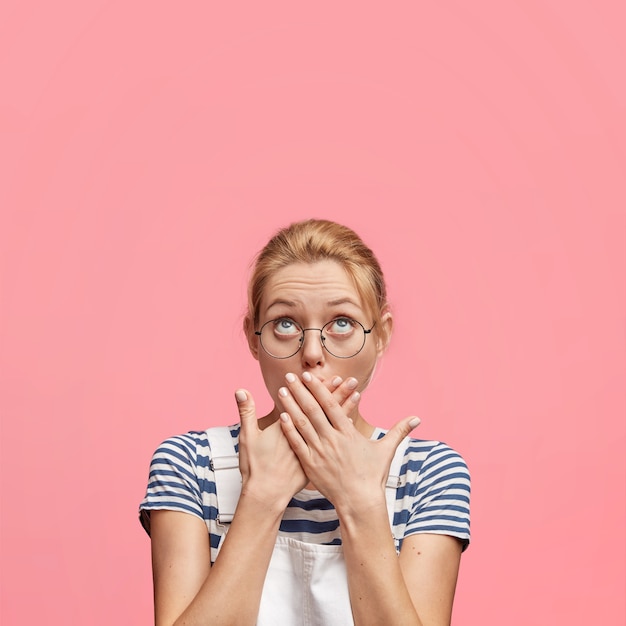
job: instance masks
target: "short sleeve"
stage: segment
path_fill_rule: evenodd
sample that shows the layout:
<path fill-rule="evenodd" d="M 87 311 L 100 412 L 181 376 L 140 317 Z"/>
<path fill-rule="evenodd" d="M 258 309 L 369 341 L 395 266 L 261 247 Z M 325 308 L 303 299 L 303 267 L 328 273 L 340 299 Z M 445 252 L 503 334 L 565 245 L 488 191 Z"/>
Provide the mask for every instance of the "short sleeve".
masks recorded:
<path fill-rule="evenodd" d="M 470 542 L 470 474 L 466 463 L 460 454 L 444 443 L 438 442 L 429 452 L 419 469 L 419 476 L 415 486 L 414 503 L 406 525 L 404 536 L 419 533 L 443 534 L 456 537 L 462 542 L 464 550 Z"/>
<path fill-rule="evenodd" d="M 172 437 L 166 440 L 158 447 L 153 456 L 150 465 L 148 484 L 146 494 L 139 508 L 140 521 L 146 532 L 150 535 L 150 511 L 155 510 L 171 510 L 189 513 L 203 519 L 202 499 L 196 473 L 197 444 L 191 433 Z"/>

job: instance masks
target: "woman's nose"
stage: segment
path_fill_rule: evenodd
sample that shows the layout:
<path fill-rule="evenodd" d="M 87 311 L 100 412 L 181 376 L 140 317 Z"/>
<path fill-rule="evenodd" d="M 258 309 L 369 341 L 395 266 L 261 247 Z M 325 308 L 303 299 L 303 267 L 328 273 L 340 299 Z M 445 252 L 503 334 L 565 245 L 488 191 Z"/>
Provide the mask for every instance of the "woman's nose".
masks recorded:
<path fill-rule="evenodd" d="M 324 364 L 325 355 L 325 351 L 322 344 L 321 337 L 321 332 L 317 329 L 309 329 L 304 332 L 303 344 L 301 350 L 301 356 L 304 367 L 315 367 L 315 366 Z"/>

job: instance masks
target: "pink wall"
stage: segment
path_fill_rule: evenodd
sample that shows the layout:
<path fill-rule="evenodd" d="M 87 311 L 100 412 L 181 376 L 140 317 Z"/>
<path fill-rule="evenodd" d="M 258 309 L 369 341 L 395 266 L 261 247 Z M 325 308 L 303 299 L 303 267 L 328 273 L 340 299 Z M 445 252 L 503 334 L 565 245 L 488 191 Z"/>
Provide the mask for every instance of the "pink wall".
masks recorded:
<path fill-rule="evenodd" d="M 361 4 L 256 3 L 230 8 L 231 3 L 79 2 L 9 2 L 0 16 L 0 224 L 1 494 L 1 624 L 148 624 L 152 618 L 149 542 L 135 518 L 152 450 L 166 435 L 237 420 L 232 391 L 242 384 L 254 390 L 263 409 L 262 383 L 239 331 L 248 261 L 274 229 L 294 219 L 317 215 L 349 223 L 377 250 L 388 276 L 396 317 L 395 341 L 363 403 L 368 416 L 383 427 L 408 414 L 421 415 L 420 436 L 441 438 L 462 451 L 473 472 L 473 544 L 463 558 L 454 624 L 487 626 L 624 625 L 625 554 L 626 150 L 623 12 L 616 3 L 550 1 L 411 3 L 372 9 Z"/>

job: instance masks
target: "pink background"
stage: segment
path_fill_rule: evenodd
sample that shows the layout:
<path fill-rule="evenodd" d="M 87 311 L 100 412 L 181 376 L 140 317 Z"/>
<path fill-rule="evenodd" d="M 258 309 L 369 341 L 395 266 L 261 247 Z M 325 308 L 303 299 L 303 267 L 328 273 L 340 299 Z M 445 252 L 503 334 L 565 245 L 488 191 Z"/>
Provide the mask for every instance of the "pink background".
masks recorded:
<path fill-rule="evenodd" d="M 624 14 L 621 2 L 518 1 L 380 4 L 140 2 L 3 2 L 0 18 L 1 495 L 1 623 L 6 624 L 149 624 L 152 618 L 149 541 L 136 519 L 152 451 L 164 437 L 237 419 L 232 391 L 240 385 L 253 389 L 261 409 L 269 408 L 255 362 L 249 356 L 240 330 L 247 270 L 252 255 L 279 226 L 311 215 L 351 224 L 378 253 L 387 274 L 396 322 L 394 342 L 362 404 L 370 419 L 384 427 L 411 413 L 422 417 L 419 436 L 443 439 L 464 453 L 473 474 L 473 543 L 463 558 L 454 616 L 459 626 L 625 624 L 626 206 L 626 104 Z"/>

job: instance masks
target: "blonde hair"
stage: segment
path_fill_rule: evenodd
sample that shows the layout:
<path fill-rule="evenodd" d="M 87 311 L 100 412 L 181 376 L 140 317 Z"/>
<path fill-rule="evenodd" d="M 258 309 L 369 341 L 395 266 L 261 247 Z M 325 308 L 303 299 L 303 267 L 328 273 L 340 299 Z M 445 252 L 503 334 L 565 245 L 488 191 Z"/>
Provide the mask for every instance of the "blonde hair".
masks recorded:
<path fill-rule="evenodd" d="M 247 331 L 256 327 L 259 320 L 259 307 L 267 281 L 275 272 L 293 263 L 313 263 L 323 260 L 333 260 L 340 264 L 354 282 L 357 291 L 366 309 L 372 316 L 376 331 L 385 344 L 388 340 L 385 327 L 381 322 L 384 310 L 388 308 L 386 285 L 380 264 L 372 251 L 352 229 L 332 221 L 317 219 L 310 219 L 294 223 L 278 231 L 269 241 L 256 257 L 248 286 L 248 311 L 243 325 Z"/>

